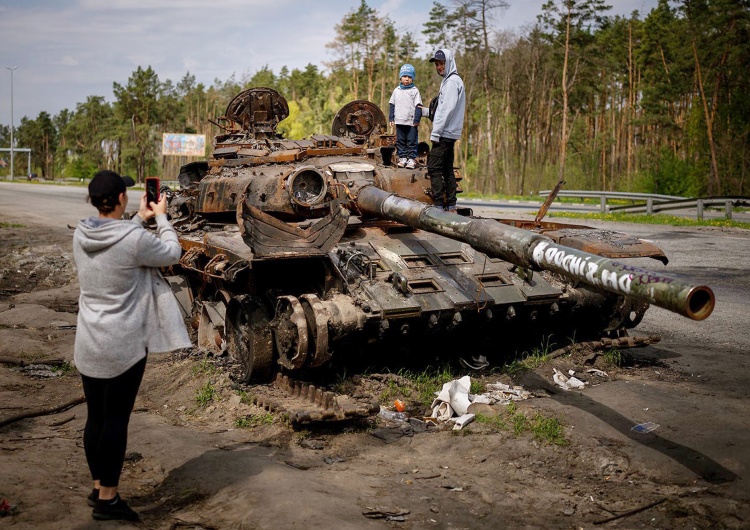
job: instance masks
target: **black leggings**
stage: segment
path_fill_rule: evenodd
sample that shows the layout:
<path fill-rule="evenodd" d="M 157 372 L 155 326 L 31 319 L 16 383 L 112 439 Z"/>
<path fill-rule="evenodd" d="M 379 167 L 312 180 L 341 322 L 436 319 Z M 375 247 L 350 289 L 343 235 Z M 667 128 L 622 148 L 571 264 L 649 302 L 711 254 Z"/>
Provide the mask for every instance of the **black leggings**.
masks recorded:
<path fill-rule="evenodd" d="M 81 374 L 88 410 L 88 416 L 84 432 L 84 448 L 92 479 L 100 481 L 102 487 L 117 487 L 123 465 L 127 442 L 127 434 L 129 421 L 139 387 L 145 370 L 146 357 L 118 377 L 107 379 L 92 378 Z"/>

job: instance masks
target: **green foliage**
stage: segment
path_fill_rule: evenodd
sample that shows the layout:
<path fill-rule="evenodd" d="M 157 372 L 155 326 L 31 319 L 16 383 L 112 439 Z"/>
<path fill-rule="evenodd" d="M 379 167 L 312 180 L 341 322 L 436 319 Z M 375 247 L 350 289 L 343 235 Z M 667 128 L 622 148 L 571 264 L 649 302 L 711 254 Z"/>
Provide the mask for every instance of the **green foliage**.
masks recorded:
<path fill-rule="evenodd" d="M 429 367 L 422 372 L 414 372 L 407 370 L 398 371 L 399 376 L 405 379 L 404 383 L 391 380 L 387 381 L 387 387 L 380 395 L 378 400 L 382 403 L 390 403 L 397 398 L 405 398 L 409 401 L 414 401 L 425 407 L 429 407 L 435 397 L 435 393 L 439 391 L 444 384 L 458 378 L 447 365 L 440 368 L 433 368 Z M 472 389 L 482 387 L 472 383 Z"/>
<path fill-rule="evenodd" d="M 701 196 L 705 188 L 705 184 L 699 176 L 702 170 L 689 161 L 681 159 L 671 150 L 666 148 L 661 150 L 652 165 L 652 169 L 641 184 L 643 192 L 689 197 Z"/>
<path fill-rule="evenodd" d="M 20 224 L 16 223 L 0 222 L 0 228 L 23 228 L 25 225 Z"/>
<path fill-rule="evenodd" d="M 255 400 L 255 398 L 253 394 L 244 390 L 238 390 L 237 392 L 240 397 L 240 402 L 244 404 L 250 405 L 254 404 Z"/>
<path fill-rule="evenodd" d="M 513 360 L 510 364 L 506 364 L 503 368 L 503 372 L 509 374 L 512 378 L 526 371 L 532 371 L 549 361 L 548 355 L 551 349 L 550 337 L 545 337 L 539 347 L 534 348 L 529 352 L 523 352 L 519 358 Z"/>
<path fill-rule="evenodd" d="M 97 166 L 89 159 L 79 156 L 77 156 L 66 163 L 62 172 L 65 177 L 70 178 L 74 178 L 80 180 L 87 180 L 93 177 L 97 170 Z"/>
<path fill-rule="evenodd" d="M 142 178 L 153 173 L 174 177 L 184 159 L 159 156 L 162 132 L 193 132 L 213 137 L 219 130 L 210 123 L 243 88 L 265 85 L 279 90 L 289 101 L 290 114 L 278 131 L 293 139 L 330 132 L 332 119 L 345 102 L 367 97 L 387 111 L 387 100 L 397 81 L 397 68 L 407 60 L 417 68 L 416 82 L 426 103 L 438 93 L 441 79 L 426 58 L 438 46 L 454 50 L 458 69 L 466 84 L 467 105 L 464 132 L 455 152 L 465 178 L 462 185 L 466 192 L 524 194 L 553 186 L 560 177 L 562 143 L 567 133 L 564 173 L 568 188 L 653 192 L 692 196 L 708 194 L 747 195 L 750 157 L 750 68 L 749 10 L 745 0 L 660 1 L 650 12 L 611 17 L 603 0 L 557 0 L 544 2 L 537 25 L 514 33 L 500 31 L 493 14 L 504 3 L 499 0 L 434 1 L 423 31 L 429 49 L 420 55 L 416 37 L 361 0 L 335 26 L 335 37 L 327 46 L 334 56 L 324 72 L 312 63 L 302 69 L 282 67 L 276 73 L 267 65 L 237 81 L 234 75 L 205 87 L 188 71 L 179 81 L 161 80 L 153 68 L 138 66 L 125 82 L 113 82 L 114 104 L 99 96 L 89 96 L 72 111 L 64 109 L 54 117 L 43 111 L 34 119 L 24 117 L 16 127 L 16 145 L 32 148 L 32 168 L 26 168 L 26 156 L 15 157 L 17 175 L 32 171 L 44 177 L 89 178 L 97 169 L 108 168 Z M 567 108 L 563 109 L 563 71 L 567 54 Z M 9 126 L 0 125 L 0 146 L 9 145 Z M 428 122 L 419 130 L 423 141 L 431 128 Z M 488 109 L 492 112 L 492 131 L 487 130 Z M 562 131 L 563 114 L 567 114 L 567 131 Z"/>
<path fill-rule="evenodd" d="M 674 226 L 686 226 L 690 227 L 707 226 L 722 228 L 732 227 L 737 228 L 750 229 L 750 223 L 736 221 L 723 219 L 708 219 L 700 220 L 663 214 L 650 215 L 640 214 L 614 213 L 601 214 L 597 213 L 556 212 L 547 215 L 548 217 L 561 218 L 589 219 L 606 221 L 669 225 Z"/>
<path fill-rule="evenodd" d="M 475 418 L 476 422 L 487 426 L 494 431 L 507 431 L 509 427 L 503 416 L 500 415 L 492 416 L 480 414 L 477 414 Z"/>
<path fill-rule="evenodd" d="M 76 372 L 76 367 L 71 363 L 66 361 L 53 367 L 53 371 L 61 375 L 65 375 L 72 374 Z"/>
<path fill-rule="evenodd" d="M 197 390 L 196 395 L 196 401 L 199 406 L 205 406 L 209 403 L 213 401 L 216 395 L 216 390 L 213 384 L 209 380 Z"/>
<path fill-rule="evenodd" d="M 237 418 L 233 421 L 236 428 L 252 428 L 266 425 L 270 425 L 274 423 L 274 416 L 270 413 L 262 413 L 258 414 L 254 414 Z"/>
<path fill-rule="evenodd" d="M 537 412 L 534 416 L 531 421 L 530 429 L 535 440 L 555 445 L 561 446 L 568 445 L 568 442 L 564 435 L 564 428 L 560 421 L 556 418 L 548 418 Z"/>
<path fill-rule="evenodd" d="M 206 357 L 205 357 L 197 363 L 192 367 L 192 374 L 195 375 L 206 374 L 211 375 L 217 372 L 217 366 Z"/>
<path fill-rule="evenodd" d="M 520 436 L 529 431 L 534 439 L 544 443 L 563 446 L 569 443 L 565 437 L 563 424 L 556 417 L 548 417 L 538 411 L 530 417 L 524 412 L 519 410 L 515 402 L 511 402 L 506 406 L 504 411 L 496 416 L 478 414 L 475 419 L 476 422 L 488 428 L 493 432 L 498 432 L 512 430 L 515 436 Z"/>
<path fill-rule="evenodd" d="M 624 356 L 622 352 L 616 348 L 612 348 L 605 351 L 602 356 L 606 364 L 617 367 L 622 367 L 624 364 Z"/>

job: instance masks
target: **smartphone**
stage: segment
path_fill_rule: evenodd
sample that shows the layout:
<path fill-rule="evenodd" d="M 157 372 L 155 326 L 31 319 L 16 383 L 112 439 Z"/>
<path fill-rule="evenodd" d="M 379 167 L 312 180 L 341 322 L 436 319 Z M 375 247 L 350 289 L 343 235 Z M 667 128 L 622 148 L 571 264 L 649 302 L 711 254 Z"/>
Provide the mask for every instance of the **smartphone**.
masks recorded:
<path fill-rule="evenodd" d="M 145 182 L 147 198 L 147 203 L 150 209 L 151 202 L 158 203 L 159 199 L 160 181 L 158 177 L 147 177 Z"/>

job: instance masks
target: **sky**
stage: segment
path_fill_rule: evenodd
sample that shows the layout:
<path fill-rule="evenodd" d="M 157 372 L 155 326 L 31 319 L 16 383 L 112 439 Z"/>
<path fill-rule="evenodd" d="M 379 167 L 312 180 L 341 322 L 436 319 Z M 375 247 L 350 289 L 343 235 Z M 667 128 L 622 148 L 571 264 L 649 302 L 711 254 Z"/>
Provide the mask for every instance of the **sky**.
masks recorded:
<path fill-rule="evenodd" d="M 91 95 L 104 96 L 107 101 L 113 101 L 112 82 L 125 83 L 138 66 L 151 66 L 162 81 L 170 79 L 176 84 L 188 71 L 208 87 L 217 79 L 225 81 L 234 73 L 238 80 L 268 65 L 277 75 L 282 66 L 301 69 L 311 62 L 324 70 L 333 57 L 325 45 L 335 39 L 335 26 L 346 14 L 359 6 L 360 0 L 86 0 L 0 0 L 0 123 L 9 125 L 11 121 L 11 72 L 4 67 L 18 67 L 12 74 L 13 96 L 13 122 L 18 125 L 22 117 L 36 118 L 42 110 L 54 115 L 64 108 L 73 109 Z M 368 5 L 393 20 L 398 31 L 411 31 L 420 41 L 422 27 L 428 19 L 434 0 L 368 0 Z M 498 30 L 515 30 L 535 22 L 544 0 L 507 0 L 511 7 L 497 13 L 492 26 Z M 628 15 L 636 9 L 645 14 L 657 5 L 657 0 L 607 0 L 613 7 L 609 14 Z M 424 43 L 419 50 L 419 56 L 429 56 L 429 51 Z"/>

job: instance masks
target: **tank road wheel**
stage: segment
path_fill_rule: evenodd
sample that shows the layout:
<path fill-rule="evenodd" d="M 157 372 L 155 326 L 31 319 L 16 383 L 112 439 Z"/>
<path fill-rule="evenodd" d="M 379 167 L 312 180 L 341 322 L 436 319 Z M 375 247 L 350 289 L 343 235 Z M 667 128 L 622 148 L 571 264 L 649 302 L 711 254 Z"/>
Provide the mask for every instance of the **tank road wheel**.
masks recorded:
<path fill-rule="evenodd" d="M 261 382 L 267 382 L 271 379 L 273 368 L 273 340 L 271 330 L 269 326 L 270 318 L 267 310 L 259 298 L 251 295 L 241 295 L 231 299 L 227 307 L 226 316 L 226 334 L 227 348 L 230 354 L 241 362 L 244 374 L 244 382 L 256 381 Z"/>

